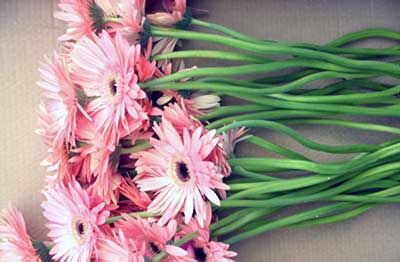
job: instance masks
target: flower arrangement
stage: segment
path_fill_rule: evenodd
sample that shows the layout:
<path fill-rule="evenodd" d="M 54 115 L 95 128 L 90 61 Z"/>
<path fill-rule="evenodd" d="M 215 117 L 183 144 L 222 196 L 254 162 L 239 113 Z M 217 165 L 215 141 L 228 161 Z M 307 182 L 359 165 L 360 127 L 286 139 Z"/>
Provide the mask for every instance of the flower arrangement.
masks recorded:
<path fill-rule="evenodd" d="M 280 42 L 256 39 L 222 26 L 193 18 L 206 11 L 189 8 L 184 0 L 60 0 L 55 17 L 67 23 L 67 31 L 59 38 L 62 48 L 41 65 L 39 86 L 43 91 L 42 100 L 38 108 L 39 126 L 37 131 L 48 148 L 48 157 L 42 162 L 50 172 L 43 193 L 45 200 L 42 205 L 50 242 L 33 240 L 29 236 L 21 213 L 12 207 L 3 210 L 0 223 L 0 261 L 190 261 L 231 262 L 237 254 L 228 245 L 267 231 L 283 227 L 300 227 L 321 225 L 351 218 L 381 204 L 400 202 L 400 181 L 397 171 L 400 167 L 399 128 L 371 122 L 354 122 L 351 116 L 399 117 L 398 100 L 399 86 L 381 78 L 396 80 L 400 77 L 400 67 L 396 58 L 400 53 L 397 45 L 386 48 L 344 47 L 348 44 L 378 37 L 396 41 L 400 40 L 400 33 L 387 29 L 367 29 L 346 35 L 325 45 Z M 288 125 L 332 125 L 364 130 L 371 133 L 386 132 L 394 135 L 393 139 L 381 144 L 327 145 L 307 138 Z M 253 134 L 255 128 L 270 129 L 288 136 L 309 149 L 324 153 L 350 155 L 348 159 L 338 162 L 319 163 L 299 153 Z M 249 143 L 281 156 L 268 158 L 239 156 L 234 148 L 239 143 Z M 242 64 L 222 67 L 185 67 L 185 58 L 224 59 Z M 199 50 L 182 50 L 183 40 L 204 41 L 231 47 L 236 51 Z M 317 207 L 287 215 L 281 211 L 303 203 L 322 203 Z M 226 96 L 241 100 L 240 105 L 219 105 Z M 308 85 L 319 80 L 332 80 L 327 84 L 312 88 Z M 300 172 L 300 176 L 284 177 L 281 173 Z M 271 58 L 270 55 L 280 55 L 286 58 Z"/>

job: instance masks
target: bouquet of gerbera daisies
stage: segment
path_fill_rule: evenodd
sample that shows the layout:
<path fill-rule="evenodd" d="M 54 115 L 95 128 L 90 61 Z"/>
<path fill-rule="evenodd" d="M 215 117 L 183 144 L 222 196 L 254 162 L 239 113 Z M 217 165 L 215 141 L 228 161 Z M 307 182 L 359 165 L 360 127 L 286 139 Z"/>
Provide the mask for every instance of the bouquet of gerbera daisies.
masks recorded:
<path fill-rule="evenodd" d="M 184 0 L 145 1 L 141 0 L 61 0 L 54 16 L 68 23 L 66 33 L 60 37 L 62 47 L 40 67 L 41 79 L 38 84 L 43 90 L 43 98 L 38 110 L 39 120 L 38 133 L 48 147 L 48 156 L 43 162 L 51 173 L 43 192 L 46 199 L 42 205 L 50 240 L 45 242 L 29 239 L 21 213 L 12 208 L 4 210 L 0 227 L 0 259 L 6 261 L 188 261 L 229 262 L 237 254 L 229 249 L 229 244 L 275 228 L 311 226 L 335 222 L 353 217 L 379 204 L 400 202 L 400 179 L 396 171 L 400 168 L 400 144 L 397 137 L 382 144 L 326 145 L 307 138 L 288 126 L 297 124 L 332 125 L 400 135 L 400 129 L 380 124 L 352 121 L 349 117 L 360 115 L 399 117 L 398 104 L 399 86 L 381 81 L 382 76 L 396 79 L 400 78 L 400 67 L 394 58 L 400 55 L 398 46 L 386 48 L 348 48 L 343 45 L 373 37 L 381 37 L 398 41 L 400 33 L 386 29 L 369 29 L 347 35 L 325 45 L 277 42 L 252 38 L 225 27 L 192 18 L 206 11 L 189 8 Z M 352 154 L 349 159 L 339 162 L 319 163 L 293 150 L 273 143 L 250 132 L 249 128 L 267 128 L 287 135 L 309 149 L 332 154 Z M 238 142 L 247 142 L 279 155 L 275 158 L 236 157 L 235 147 Z M 194 66 L 186 68 L 183 59 L 193 57 L 240 61 L 244 65 L 198 68 Z M 236 51 L 198 50 L 182 50 L 181 39 L 212 42 L 233 47 Z M 280 217 L 281 212 L 288 207 L 309 202 L 322 202 L 322 206 Z M 233 97 L 243 101 L 236 105 L 220 106 L 221 97 Z M 307 84 L 322 79 L 332 80 L 326 85 L 314 87 Z M 221 34 L 199 32 L 192 29 L 191 25 L 213 30 Z M 280 174 L 293 171 L 301 172 L 301 176 L 286 177 Z M 285 55 L 285 58 L 269 58 L 270 54 Z M 282 75 L 272 76 L 268 73 L 283 71 Z M 251 75 L 245 80 L 236 76 Z"/>

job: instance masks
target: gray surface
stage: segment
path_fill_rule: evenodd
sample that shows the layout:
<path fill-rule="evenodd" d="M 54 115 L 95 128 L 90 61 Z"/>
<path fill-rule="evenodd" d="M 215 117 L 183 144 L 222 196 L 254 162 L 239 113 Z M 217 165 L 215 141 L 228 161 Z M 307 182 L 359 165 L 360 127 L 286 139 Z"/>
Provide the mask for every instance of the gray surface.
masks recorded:
<path fill-rule="evenodd" d="M 45 149 L 38 136 L 33 133 L 36 123 L 36 116 L 34 111 L 39 99 L 39 91 L 35 84 L 38 79 L 37 67 L 44 54 L 50 54 L 56 43 L 56 39 L 63 31 L 63 25 L 51 17 L 56 2 L 44 0 L 0 0 L 0 80 L 2 84 L 0 88 L 0 115 L 1 119 L 0 140 L 2 147 L 0 151 L 0 207 L 5 207 L 10 201 L 24 212 L 30 231 L 35 238 L 44 238 L 43 219 L 40 213 L 39 205 L 42 198 L 39 192 L 42 188 L 45 171 L 38 164 L 45 154 Z M 260 38 L 288 41 L 303 41 L 321 43 L 331 40 L 345 33 L 368 27 L 389 27 L 400 30 L 400 1 L 377 0 L 373 1 L 333 1 L 273 1 L 206 0 L 195 1 L 195 5 L 210 10 L 210 15 L 207 20 L 219 23 Z M 400 229 L 400 209 L 393 205 L 376 209 L 358 218 L 342 223 L 310 229 L 282 230 L 274 231 L 233 246 L 239 254 L 237 262 L 315 262 L 320 261 L 393 262 L 400 261 L 399 235 Z M 335 144 L 382 141 L 385 137 L 368 135 L 362 132 L 352 133 L 345 129 L 334 129 L 328 126 L 320 129 L 302 127 L 298 129 L 310 137 L 322 142 Z M 270 139 L 295 149 L 305 150 L 286 138 L 272 133 L 262 133 Z M 318 160 L 326 161 L 331 158 L 324 154 L 316 154 L 308 151 L 304 153 Z M 248 154 L 260 155 L 262 153 L 251 148 L 240 148 Z M 198 64 L 219 64 L 215 61 L 202 61 Z M 397 125 L 396 120 L 386 119 L 391 123 Z M 196 43 L 196 47 L 203 47 L 208 45 Z"/>

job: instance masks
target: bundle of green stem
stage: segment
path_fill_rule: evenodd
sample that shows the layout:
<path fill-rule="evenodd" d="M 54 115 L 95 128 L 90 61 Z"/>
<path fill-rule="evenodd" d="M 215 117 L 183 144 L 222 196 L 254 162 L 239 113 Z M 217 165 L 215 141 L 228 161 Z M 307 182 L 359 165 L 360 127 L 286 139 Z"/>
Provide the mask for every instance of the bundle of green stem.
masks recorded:
<path fill-rule="evenodd" d="M 193 19 L 192 24 L 215 31 L 206 33 L 190 30 L 167 29 L 151 27 L 151 35 L 215 43 L 234 48 L 234 51 L 198 50 L 179 51 L 155 56 L 155 60 L 195 58 L 206 58 L 239 61 L 241 65 L 218 67 L 206 67 L 176 73 L 141 85 L 148 90 L 207 90 L 212 93 L 244 100 L 246 104 L 223 106 L 199 118 L 207 122 L 210 129 L 216 128 L 219 134 L 238 127 L 269 129 L 283 134 L 312 150 L 333 154 L 351 154 L 346 161 L 317 162 L 295 151 L 254 135 L 247 136 L 245 142 L 281 156 L 276 158 L 242 157 L 231 157 L 232 174 L 228 182 L 231 188 L 227 197 L 216 212 L 229 210 L 230 214 L 212 225 L 212 235 L 226 238 L 226 243 L 233 243 L 276 228 L 313 226 L 340 221 L 354 217 L 380 204 L 400 202 L 400 128 L 375 123 L 368 117 L 363 123 L 345 119 L 355 116 L 400 117 L 400 105 L 398 97 L 400 85 L 393 84 L 400 78 L 400 67 L 397 58 L 400 54 L 400 49 L 396 42 L 400 40 L 400 33 L 387 29 L 368 29 L 346 35 L 324 45 L 267 41 L 253 38 L 215 24 Z M 380 144 L 327 145 L 307 138 L 288 126 L 298 124 L 313 125 L 314 129 L 326 124 L 367 131 L 373 137 L 378 131 L 392 134 L 393 139 Z M 392 47 L 384 48 L 345 47 L 350 43 L 355 44 L 371 38 L 386 38 L 396 43 Z M 306 203 L 319 203 L 319 206 L 282 217 L 291 207 Z M 281 173 L 300 171 L 303 176 L 282 177 Z M 330 80 L 321 86 L 313 88 L 311 84 L 319 80 Z M 254 77 L 255 75 L 279 72 L 278 76 Z M 269 55 L 285 55 L 284 59 L 270 59 Z M 246 76 L 246 80 L 240 80 L 242 76 Z M 288 72 L 287 68 L 297 70 Z M 192 80 L 183 82 L 187 77 Z"/>

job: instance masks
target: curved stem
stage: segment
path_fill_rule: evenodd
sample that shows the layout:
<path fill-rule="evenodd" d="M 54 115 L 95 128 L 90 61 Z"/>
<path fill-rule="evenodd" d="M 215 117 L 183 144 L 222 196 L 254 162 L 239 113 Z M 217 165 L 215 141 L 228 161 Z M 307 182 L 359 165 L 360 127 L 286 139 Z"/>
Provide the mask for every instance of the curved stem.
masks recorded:
<path fill-rule="evenodd" d="M 220 76 L 233 76 L 251 74 L 265 73 L 277 71 L 290 68 L 314 68 L 323 70 L 336 71 L 343 73 L 353 73 L 348 76 L 339 76 L 344 78 L 348 77 L 352 78 L 357 77 L 361 78 L 364 77 L 370 77 L 378 75 L 375 72 L 366 74 L 355 71 L 346 67 L 340 66 L 327 62 L 315 60 L 303 59 L 299 59 L 292 59 L 279 61 L 275 61 L 263 64 L 257 64 L 236 66 L 218 67 L 210 67 L 198 68 L 179 72 L 143 83 L 139 84 L 142 88 L 184 79 L 186 78 Z"/>
<path fill-rule="evenodd" d="M 153 59 L 157 61 L 168 59 L 189 58 L 208 58 L 225 60 L 238 61 L 253 63 L 263 63 L 272 62 L 273 60 L 261 57 L 248 55 L 239 53 L 222 51 L 208 50 L 186 50 L 184 51 L 174 51 L 169 53 L 165 53 L 153 56 Z"/>
<path fill-rule="evenodd" d="M 332 54 L 319 51 L 293 47 L 280 46 L 280 45 L 272 43 L 266 44 L 260 44 L 247 42 L 240 40 L 222 36 L 210 34 L 171 29 L 172 30 L 159 30 L 155 28 L 151 31 L 153 36 L 168 37 L 184 39 L 189 39 L 201 41 L 206 41 L 224 45 L 260 54 L 269 54 L 290 55 L 298 57 L 328 61 L 341 66 L 369 71 L 373 70 L 377 72 L 384 72 L 389 75 L 399 77 L 400 75 L 400 66 L 386 62 L 362 60 L 362 61 L 339 56 Z"/>

